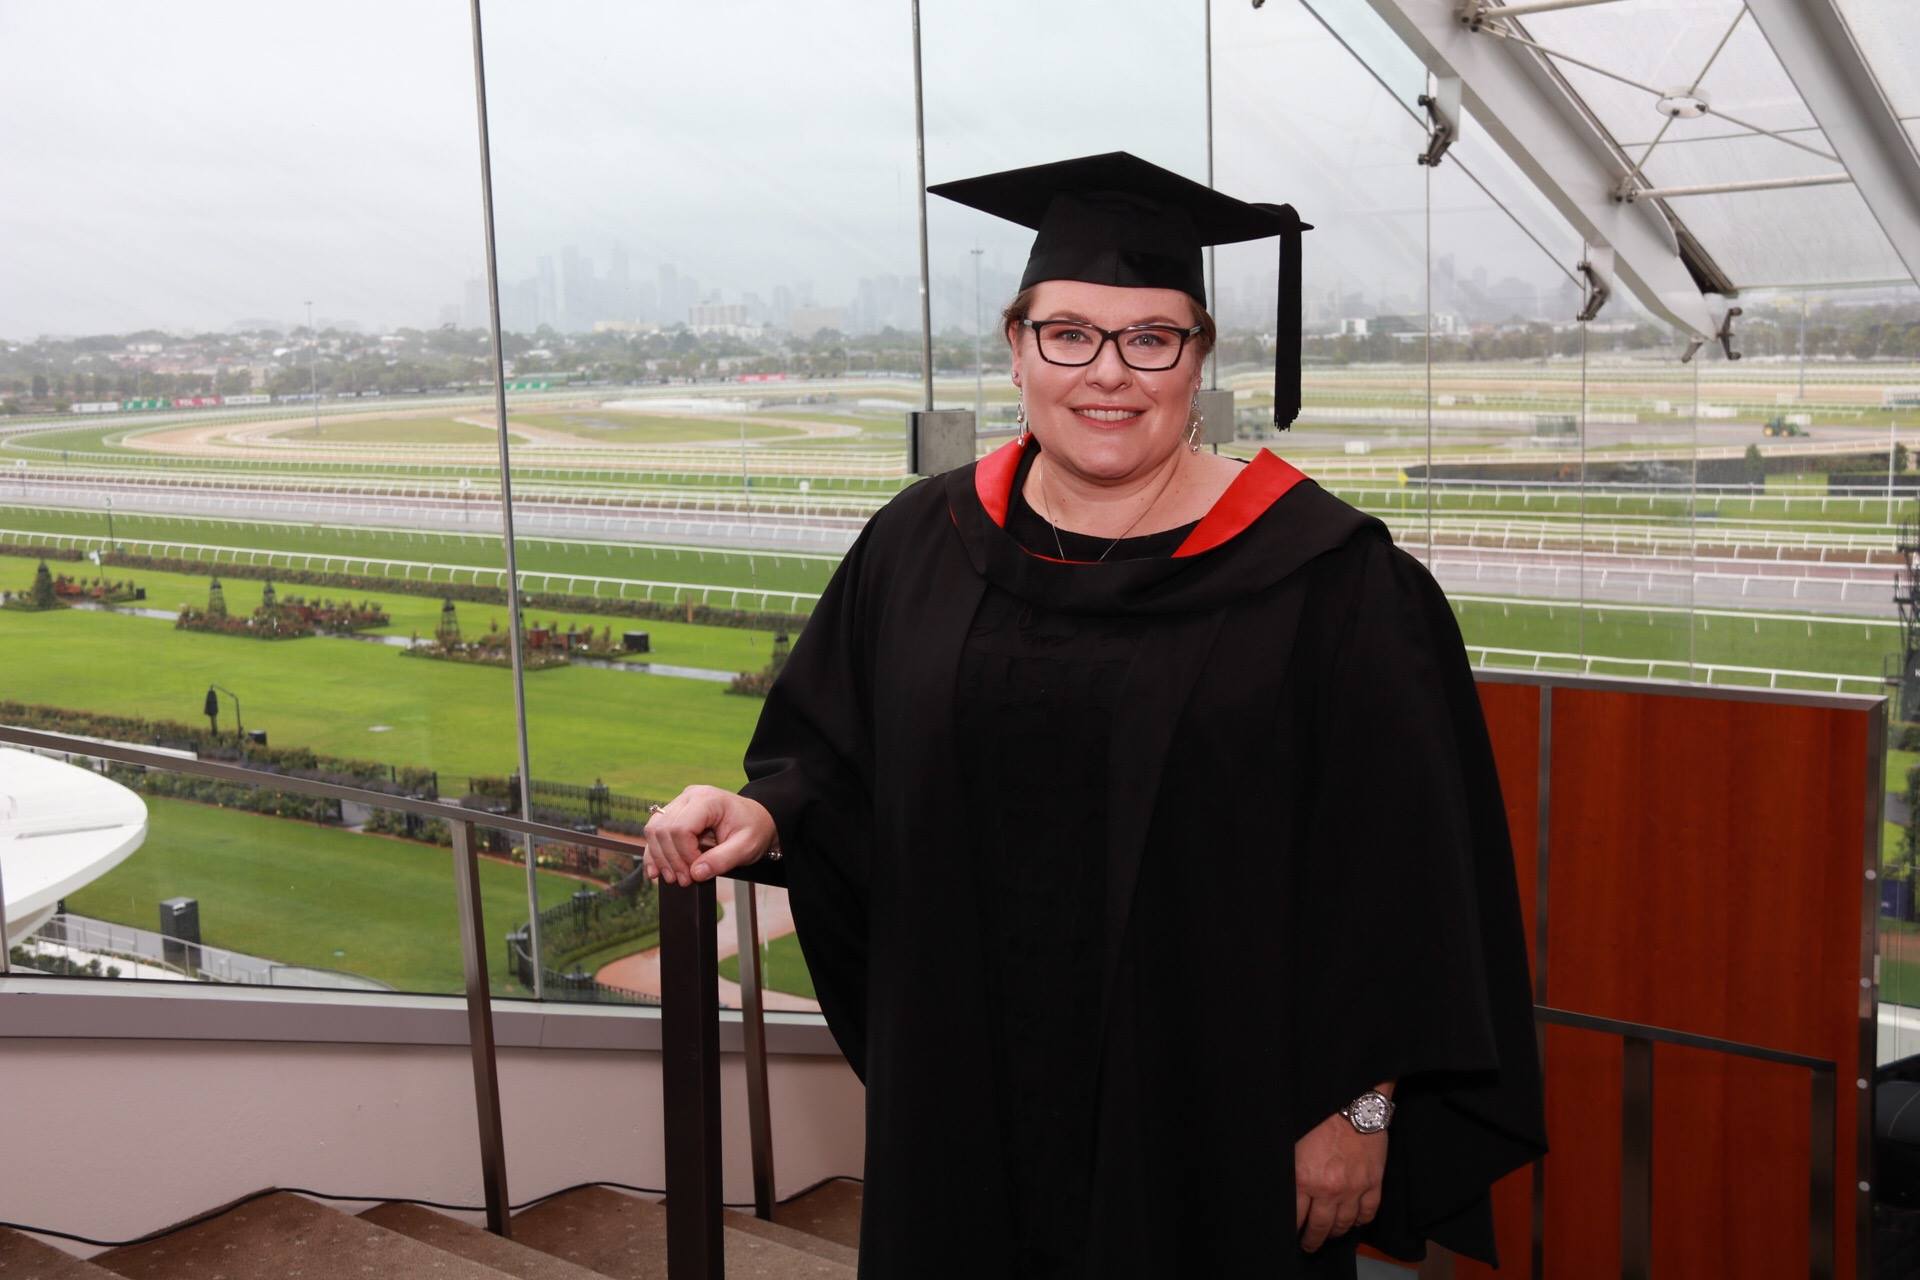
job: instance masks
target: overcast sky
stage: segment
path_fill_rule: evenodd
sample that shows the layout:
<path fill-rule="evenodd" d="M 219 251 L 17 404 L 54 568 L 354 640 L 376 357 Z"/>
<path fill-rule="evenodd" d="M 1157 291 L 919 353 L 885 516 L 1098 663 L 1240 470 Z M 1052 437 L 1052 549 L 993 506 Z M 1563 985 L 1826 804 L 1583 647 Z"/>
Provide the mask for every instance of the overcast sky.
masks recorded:
<path fill-rule="evenodd" d="M 221 327 L 253 316 L 297 322 L 309 297 L 318 316 L 386 326 L 432 324 L 484 270 L 470 36 L 460 0 L 286 4 L 209 0 L 103 6 L 56 0 L 0 0 L 0 121 L 0 336 Z M 861 277 L 918 273 L 911 29 L 907 0 L 495 3 L 484 8 L 500 263 L 507 280 L 533 275 L 537 258 L 575 245 L 605 272 L 612 245 L 624 245 L 637 279 L 668 263 L 729 298 L 810 282 L 819 303 L 844 304 Z M 1202 180 L 1206 178 L 1204 5 L 1158 0 L 923 0 L 928 180 L 1123 148 Z M 1214 0 L 1216 185 L 1249 199 L 1291 200 L 1318 229 L 1308 239 L 1307 286 L 1417 299 L 1427 254 L 1421 129 L 1296 0 Z M 1452 167 L 1433 177 L 1433 254 L 1454 254 L 1457 269 L 1552 283 L 1562 272 Z M 990 270 L 1017 274 L 1031 235 L 937 200 L 930 202 L 932 274 L 962 279 L 978 244 Z M 1274 263 L 1273 244 L 1222 252 L 1221 284 L 1245 290 Z M 1386 42 L 1362 50 L 1405 98 L 1422 88 L 1417 63 Z M 1529 218 L 1567 263 L 1580 248 L 1534 198 Z M 1500 169 L 1484 142 L 1462 155 L 1497 182 Z"/>

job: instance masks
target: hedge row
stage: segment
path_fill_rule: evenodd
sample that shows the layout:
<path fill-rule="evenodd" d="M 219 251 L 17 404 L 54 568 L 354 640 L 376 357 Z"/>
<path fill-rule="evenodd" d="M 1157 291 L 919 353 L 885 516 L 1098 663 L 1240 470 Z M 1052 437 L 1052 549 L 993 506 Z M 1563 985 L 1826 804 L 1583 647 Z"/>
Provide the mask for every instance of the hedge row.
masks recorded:
<path fill-rule="evenodd" d="M 295 777 L 396 794 L 436 797 L 438 793 L 437 773 L 429 769 L 323 755 L 302 747 L 273 747 L 238 743 L 228 736 L 216 737 L 207 729 L 178 722 L 73 710 L 0 700 L 0 721 L 19 727 L 73 735 L 194 750 L 202 759 L 244 761 L 250 767 Z"/>
<path fill-rule="evenodd" d="M 274 582 L 427 596 L 488 604 L 506 604 L 504 588 L 477 584 L 429 583 L 371 575 L 345 574 L 179 558 L 141 556 L 112 552 L 103 554 L 102 561 L 115 566 L 185 574 L 216 574 L 236 578 L 270 579 Z M 758 630 L 797 631 L 806 620 L 804 615 L 769 611 L 752 611 L 689 603 L 625 600 L 547 593 L 522 592 L 522 608 L 558 612 L 675 621 Z"/>
<path fill-rule="evenodd" d="M 115 764 L 107 770 L 110 778 L 142 794 L 164 796 L 231 809 L 332 825 L 340 823 L 340 809 L 337 801 L 206 778 Z"/>

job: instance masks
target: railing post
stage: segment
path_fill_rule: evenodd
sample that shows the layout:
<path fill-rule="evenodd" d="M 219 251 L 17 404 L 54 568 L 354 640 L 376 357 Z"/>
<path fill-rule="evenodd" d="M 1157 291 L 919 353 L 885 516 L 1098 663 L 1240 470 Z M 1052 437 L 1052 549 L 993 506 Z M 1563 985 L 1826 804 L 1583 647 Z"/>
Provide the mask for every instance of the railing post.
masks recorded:
<path fill-rule="evenodd" d="M 661 881 L 660 900 L 662 1071 L 665 1153 L 668 1274 L 671 1280 L 725 1280 L 722 1245 L 721 1114 L 717 996 L 716 884 L 710 879 L 683 889 Z"/>
<path fill-rule="evenodd" d="M 1628 1035 L 1623 1040 L 1622 1111 L 1622 1167 L 1620 1187 L 1620 1274 L 1623 1280 L 1646 1280 L 1650 1277 L 1653 1209 L 1653 1137 L 1654 1045 L 1649 1038 Z"/>
<path fill-rule="evenodd" d="M 1817 1069 L 1810 1072 L 1811 1106 L 1809 1136 L 1809 1274 L 1812 1280 L 1834 1280 L 1838 1209 L 1835 1180 L 1837 1117 L 1836 1072 L 1834 1068 Z"/>
<path fill-rule="evenodd" d="M 11 972 L 10 943 L 6 925 L 4 903 L 4 883 L 0 880 L 0 976 L 5 976 Z"/>
<path fill-rule="evenodd" d="M 458 906 L 458 911 L 487 1224 L 489 1230 L 503 1237 L 510 1237 L 509 1199 L 487 966 L 484 955 L 485 934 L 472 823 L 462 821 L 449 822 Z"/>
<path fill-rule="evenodd" d="M 738 948 L 752 1176 L 756 1217 L 769 1221 L 773 1218 L 774 1181 L 763 991 L 764 987 L 757 916 L 757 885 L 746 881 L 734 881 L 734 902 Z"/>

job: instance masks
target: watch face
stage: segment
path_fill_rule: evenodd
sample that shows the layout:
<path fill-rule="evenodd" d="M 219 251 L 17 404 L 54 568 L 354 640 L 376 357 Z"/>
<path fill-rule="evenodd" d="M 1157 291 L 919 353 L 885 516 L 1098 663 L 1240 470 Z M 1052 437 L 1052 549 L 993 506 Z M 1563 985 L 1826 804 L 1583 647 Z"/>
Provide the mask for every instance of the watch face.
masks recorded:
<path fill-rule="evenodd" d="M 1364 1133 L 1375 1133 L 1386 1129 L 1388 1114 L 1388 1102 L 1382 1095 L 1370 1093 L 1354 1101 L 1348 1109 L 1349 1119 L 1357 1130 Z"/>

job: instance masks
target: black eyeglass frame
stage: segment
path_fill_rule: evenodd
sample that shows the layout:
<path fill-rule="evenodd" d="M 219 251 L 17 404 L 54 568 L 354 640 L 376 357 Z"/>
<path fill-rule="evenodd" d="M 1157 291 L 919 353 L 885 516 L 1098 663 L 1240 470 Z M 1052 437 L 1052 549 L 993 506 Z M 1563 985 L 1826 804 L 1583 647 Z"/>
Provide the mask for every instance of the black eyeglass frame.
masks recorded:
<path fill-rule="evenodd" d="M 1188 341 L 1204 332 L 1204 326 L 1199 324 L 1183 329 L 1171 325 L 1147 323 L 1128 326 L 1118 330 L 1106 330 L 1086 322 L 1064 319 L 1037 321 L 1022 317 L 1019 324 L 1034 333 L 1037 351 L 1045 362 L 1061 367 L 1085 367 L 1095 362 L 1108 341 L 1112 341 L 1123 365 L 1138 372 L 1163 372 L 1178 365 Z M 1086 360 L 1078 362 L 1057 361 L 1046 354 L 1040 332 L 1042 326 L 1055 324 L 1071 326 L 1100 333 L 1101 340 Z M 1144 367 L 1136 365 L 1127 357 L 1126 350 L 1120 339 L 1125 334 L 1150 330 L 1178 335 L 1180 340 L 1174 359 L 1166 365 Z"/>

